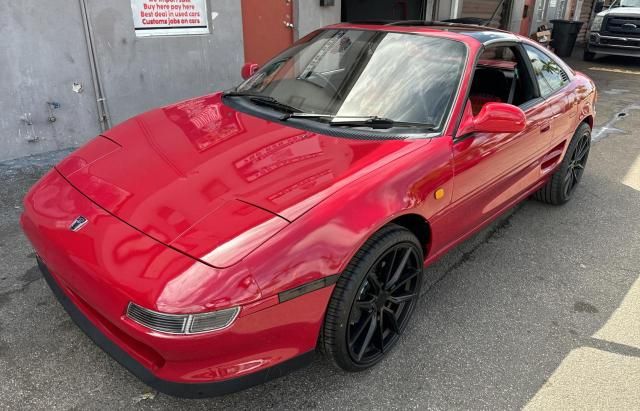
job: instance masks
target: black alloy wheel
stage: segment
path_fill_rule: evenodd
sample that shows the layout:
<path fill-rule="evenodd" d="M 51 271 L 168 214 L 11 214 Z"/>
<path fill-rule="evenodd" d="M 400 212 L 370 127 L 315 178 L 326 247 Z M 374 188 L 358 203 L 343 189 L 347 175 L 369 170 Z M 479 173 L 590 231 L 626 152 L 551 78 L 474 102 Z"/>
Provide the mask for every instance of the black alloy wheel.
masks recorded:
<path fill-rule="evenodd" d="M 394 344 L 404 328 L 411 312 L 415 301 L 418 296 L 418 287 L 422 271 L 419 257 L 414 245 L 410 243 L 403 243 L 390 248 L 379 258 L 377 262 L 369 271 L 359 290 L 351 310 L 347 333 L 347 342 L 351 358 L 356 362 L 364 365 L 377 362 L 378 358 L 384 354 L 386 349 Z"/>
<path fill-rule="evenodd" d="M 536 199 L 549 204 L 558 205 L 564 204 L 570 200 L 575 189 L 581 180 L 583 176 L 589 154 L 591 143 L 591 129 L 588 124 L 582 123 L 577 129 L 570 142 L 563 159 L 554 172 L 547 183 L 534 194 Z"/>
<path fill-rule="evenodd" d="M 385 227 L 373 235 L 356 254 L 345 271 L 339 278 L 330 301 L 320 339 L 320 348 L 340 367 L 349 371 L 358 371 L 368 368 L 380 361 L 396 344 L 407 325 L 419 298 L 423 275 L 423 253 L 421 245 L 415 236 L 405 228 L 393 224 Z"/>
<path fill-rule="evenodd" d="M 585 50 L 583 53 L 583 60 L 586 61 L 592 61 L 595 59 L 596 55 L 597 54 L 593 52 L 589 52 L 588 50 Z"/>
<path fill-rule="evenodd" d="M 581 135 L 573 151 L 563 182 L 563 192 L 567 198 L 570 196 L 573 190 L 581 180 L 586 164 L 590 148 L 590 141 L 591 139 L 590 134 L 586 133 Z"/>

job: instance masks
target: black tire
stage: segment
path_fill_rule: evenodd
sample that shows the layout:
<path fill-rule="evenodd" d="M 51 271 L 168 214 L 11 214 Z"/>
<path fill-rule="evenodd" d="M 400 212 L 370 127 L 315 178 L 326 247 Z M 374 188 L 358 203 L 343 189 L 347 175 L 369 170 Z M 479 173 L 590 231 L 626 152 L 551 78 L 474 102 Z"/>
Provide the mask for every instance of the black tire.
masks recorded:
<path fill-rule="evenodd" d="M 588 158 L 591 140 L 591 129 L 587 124 L 582 123 L 575 132 L 571 140 L 562 162 L 552 176 L 545 186 L 535 193 L 535 198 L 539 201 L 554 205 L 560 205 L 569 201 L 575 188 L 579 183 L 584 172 Z"/>
<path fill-rule="evenodd" d="M 400 226 L 391 224 L 384 227 L 370 238 L 355 255 L 339 279 L 329 302 L 319 343 L 320 350 L 333 361 L 335 365 L 347 371 L 360 371 L 375 365 L 394 347 L 405 328 L 414 310 L 419 297 L 423 278 L 423 252 L 420 242 L 411 232 Z"/>
<path fill-rule="evenodd" d="M 587 51 L 586 48 L 583 54 L 583 60 L 586 61 L 592 61 L 595 59 L 596 53 Z"/>

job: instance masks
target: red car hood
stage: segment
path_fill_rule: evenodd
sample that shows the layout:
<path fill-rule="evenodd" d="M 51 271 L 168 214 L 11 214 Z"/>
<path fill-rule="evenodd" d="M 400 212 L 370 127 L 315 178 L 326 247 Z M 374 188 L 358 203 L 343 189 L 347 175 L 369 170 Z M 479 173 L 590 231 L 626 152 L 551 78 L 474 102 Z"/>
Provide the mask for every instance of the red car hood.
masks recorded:
<path fill-rule="evenodd" d="M 254 248 L 339 188 L 401 155 L 411 148 L 411 142 L 402 140 L 360 140 L 331 137 L 304 131 L 254 117 L 234 110 L 221 102 L 220 93 L 182 102 L 142 114 L 115 127 L 74 153 L 57 166 L 58 171 L 79 190 L 107 211 L 146 234 L 217 267 L 233 264 L 230 260 L 219 263 L 207 257 L 212 250 L 248 232 L 253 232 L 251 241 Z"/>

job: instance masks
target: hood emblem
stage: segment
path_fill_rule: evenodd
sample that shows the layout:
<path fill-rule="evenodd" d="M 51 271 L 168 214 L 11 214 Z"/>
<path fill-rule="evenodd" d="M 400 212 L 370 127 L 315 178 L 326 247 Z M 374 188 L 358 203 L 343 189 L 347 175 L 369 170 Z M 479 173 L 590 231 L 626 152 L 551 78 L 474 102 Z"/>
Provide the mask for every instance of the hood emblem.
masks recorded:
<path fill-rule="evenodd" d="M 76 232 L 83 228 L 88 222 L 88 219 L 83 216 L 78 216 L 71 224 L 69 227 L 70 231 Z"/>

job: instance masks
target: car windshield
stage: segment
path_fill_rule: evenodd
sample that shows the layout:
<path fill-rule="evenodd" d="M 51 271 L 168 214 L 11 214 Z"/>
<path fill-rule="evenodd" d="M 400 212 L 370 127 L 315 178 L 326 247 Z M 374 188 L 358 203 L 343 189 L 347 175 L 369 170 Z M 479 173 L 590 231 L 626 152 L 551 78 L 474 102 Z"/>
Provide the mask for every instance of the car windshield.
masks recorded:
<path fill-rule="evenodd" d="M 457 89 L 466 57 L 466 48 L 462 43 L 448 39 L 403 33 L 357 30 L 324 30 L 311 35 L 269 62 L 254 75 L 238 87 L 234 92 L 266 97 L 281 108 L 286 107 L 296 112 L 326 115 L 305 117 L 317 121 L 328 118 L 356 118 L 373 117 L 394 123 L 423 123 L 437 130 L 445 121 Z"/>
<path fill-rule="evenodd" d="M 621 0 L 620 3 L 620 7 L 640 7 L 640 0 Z"/>

